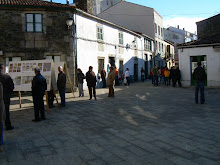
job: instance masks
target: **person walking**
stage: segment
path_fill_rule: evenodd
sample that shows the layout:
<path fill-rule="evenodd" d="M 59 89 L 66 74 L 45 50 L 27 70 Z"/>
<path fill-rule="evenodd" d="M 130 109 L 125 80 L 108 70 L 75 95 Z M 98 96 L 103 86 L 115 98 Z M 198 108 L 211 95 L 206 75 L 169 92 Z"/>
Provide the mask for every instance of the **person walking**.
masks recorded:
<path fill-rule="evenodd" d="M 9 113 L 10 105 L 10 101 L 11 95 L 14 89 L 14 85 L 13 81 L 9 75 L 3 73 L 4 67 L 1 63 L 0 68 L 0 82 L 2 83 L 3 87 L 3 97 L 5 108 L 6 118 L 5 122 L 6 130 L 11 130 L 15 128 L 11 125 L 10 116 L 10 111 Z"/>
<path fill-rule="evenodd" d="M 78 74 L 77 72 L 78 87 L 79 93 L 79 97 L 82 97 L 80 96 L 84 97 L 83 84 L 85 77 L 80 68 L 77 69 Z"/>
<path fill-rule="evenodd" d="M 182 87 L 181 80 L 180 82 L 181 78 L 181 73 L 179 69 L 179 67 L 177 67 L 174 71 L 173 75 L 174 77 L 174 82 L 173 87 L 177 86 L 176 85 L 176 82 L 178 82 L 178 86 L 181 87 Z"/>
<path fill-rule="evenodd" d="M 31 120 L 34 122 L 37 122 L 41 120 L 45 120 L 46 119 L 45 116 L 44 102 L 43 98 L 47 89 L 47 85 L 46 80 L 40 73 L 40 69 L 38 68 L 34 68 L 35 76 L 32 81 L 32 94 L 34 106 L 35 119 Z M 40 113 L 41 119 L 39 116 L 39 111 Z"/>
<path fill-rule="evenodd" d="M 141 67 L 141 81 L 144 82 L 145 70 L 144 71 L 143 67 Z"/>
<path fill-rule="evenodd" d="M 172 81 L 172 87 L 174 83 L 174 79 L 173 75 L 174 71 L 174 67 L 171 67 L 170 71 L 169 82 L 169 86 L 171 81 Z"/>
<path fill-rule="evenodd" d="M 3 86 L 1 82 L 0 83 L 0 146 L 3 144 L 3 122 L 5 119 L 5 107 L 3 97 Z M 0 152 L 1 152 L 1 148 L 0 147 Z"/>
<path fill-rule="evenodd" d="M 115 73 L 115 85 L 118 86 L 119 84 L 118 75 L 119 77 L 119 72 L 116 66 L 115 67 L 114 71 Z"/>
<path fill-rule="evenodd" d="M 149 79 L 151 79 L 153 85 L 154 83 L 153 74 L 152 69 L 151 69 L 149 77 Z"/>
<path fill-rule="evenodd" d="M 108 75 L 107 82 L 107 83 L 109 87 L 109 92 L 108 97 L 114 97 L 114 87 L 113 87 L 115 79 L 115 74 L 113 70 L 113 67 L 108 68 L 110 69 L 110 71 Z"/>
<path fill-rule="evenodd" d="M 57 88 L 58 88 L 61 99 L 61 107 L 65 107 L 66 104 L 65 99 L 66 83 L 66 76 L 64 72 L 63 71 L 63 67 L 61 66 L 59 66 L 58 69 L 59 72 L 57 82 Z"/>
<path fill-rule="evenodd" d="M 106 88 L 106 72 L 104 68 L 101 69 L 101 74 L 102 84 L 103 84 L 102 88 Z"/>
<path fill-rule="evenodd" d="M 127 85 L 130 85 L 130 77 L 129 68 L 126 68 L 125 75 L 125 77 L 127 81 Z"/>
<path fill-rule="evenodd" d="M 169 80 L 170 72 L 167 67 L 164 72 L 165 80 L 165 86 L 168 86 L 169 84 Z"/>
<path fill-rule="evenodd" d="M 91 66 L 90 65 L 89 70 L 86 74 L 86 78 L 87 84 L 89 90 L 90 98 L 89 100 L 93 99 L 92 98 L 92 90 L 93 92 L 94 98 L 97 99 L 96 96 L 96 80 L 97 82 L 95 74 L 93 71 L 93 67 Z"/>
<path fill-rule="evenodd" d="M 153 69 L 152 67 L 152 71 L 151 69 L 153 76 L 154 86 L 158 86 L 158 73 L 159 75 L 158 69 L 156 64 Z"/>
<path fill-rule="evenodd" d="M 200 103 L 203 104 L 205 103 L 205 96 L 204 91 L 205 85 L 206 73 L 204 69 L 204 68 L 201 67 L 201 62 L 198 62 L 197 65 L 199 67 L 195 68 L 195 69 L 193 73 L 193 77 L 195 81 L 195 103 L 198 104 L 198 95 L 200 89 Z"/>

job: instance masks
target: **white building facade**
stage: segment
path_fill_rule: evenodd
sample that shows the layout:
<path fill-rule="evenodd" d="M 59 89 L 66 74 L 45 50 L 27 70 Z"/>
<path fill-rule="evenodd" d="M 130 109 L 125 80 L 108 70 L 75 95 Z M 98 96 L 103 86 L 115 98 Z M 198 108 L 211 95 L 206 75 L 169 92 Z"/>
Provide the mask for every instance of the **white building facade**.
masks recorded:
<path fill-rule="evenodd" d="M 192 74 L 194 70 L 197 66 L 197 61 L 201 61 L 202 65 L 204 68 L 206 72 L 207 76 L 206 85 L 210 87 L 220 87 L 220 44 L 205 44 L 207 45 L 182 46 L 178 47 L 179 55 L 179 66 L 181 71 L 182 81 L 182 85 L 185 86 L 192 86 L 194 85 L 194 81 L 192 75 Z"/>
<path fill-rule="evenodd" d="M 119 70 L 120 75 L 124 74 L 126 68 L 129 68 L 130 74 L 133 78 L 137 80 L 141 78 L 140 72 L 142 67 L 144 68 L 148 67 L 148 61 L 152 56 L 153 44 L 153 40 L 147 37 L 134 32 L 102 19 L 94 16 L 82 11 L 77 9 L 77 14 L 75 15 L 76 33 L 76 38 L 75 36 L 76 44 L 76 57 L 77 67 L 81 69 L 85 74 L 88 70 L 89 66 L 93 66 L 93 70 L 97 76 L 100 71 L 103 67 L 108 73 L 109 69 L 109 66 L 116 66 Z M 143 43 L 147 40 L 146 44 Z"/>

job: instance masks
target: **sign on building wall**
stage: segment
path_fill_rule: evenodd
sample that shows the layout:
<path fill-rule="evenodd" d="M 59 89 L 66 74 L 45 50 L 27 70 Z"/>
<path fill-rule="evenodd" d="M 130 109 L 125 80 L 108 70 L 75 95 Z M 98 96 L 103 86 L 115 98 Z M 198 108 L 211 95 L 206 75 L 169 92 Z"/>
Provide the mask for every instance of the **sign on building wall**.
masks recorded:
<path fill-rule="evenodd" d="M 32 83 L 32 81 L 35 75 L 34 70 L 34 68 L 38 67 L 40 70 L 41 74 L 45 77 L 47 84 L 47 90 L 48 92 L 51 88 L 51 86 L 52 84 L 54 88 L 56 85 L 56 81 L 53 61 L 51 60 L 33 60 L 29 61 L 15 61 L 9 62 L 8 74 L 10 75 L 13 80 L 15 87 L 14 91 L 31 91 Z"/>

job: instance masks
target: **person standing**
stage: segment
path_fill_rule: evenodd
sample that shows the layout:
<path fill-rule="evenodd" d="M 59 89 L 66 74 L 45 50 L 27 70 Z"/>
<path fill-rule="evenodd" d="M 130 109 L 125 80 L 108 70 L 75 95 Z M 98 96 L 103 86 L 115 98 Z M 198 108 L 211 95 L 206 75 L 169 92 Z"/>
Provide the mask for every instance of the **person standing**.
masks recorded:
<path fill-rule="evenodd" d="M 195 69 L 193 73 L 193 77 L 195 81 L 196 85 L 195 83 L 195 103 L 198 104 L 198 95 L 200 89 L 200 103 L 203 104 L 205 103 L 205 96 L 204 92 L 205 84 L 206 74 L 204 68 L 201 67 L 201 62 L 198 62 L 197 65 L 199 67 L 195 68 Z"/>
<path fill-rule="evenodd" d="M 172 81 L 172 87 L 174 84 L 174 79 L 173 75 L 174 71 L 174 67 L 171 67 L 170 72 L 169 80 L 169 84 L 170 86 L 170 81 Z"/>
<path fill-rule="evenodd" d="M 153 69 L 152 67 L 153 80 L 154 84 L 155 87 L 157 85 L 158 87 L 158 73 L 159 75 L 157 65 L 155 65 Z"/>
<path fill-rule="evenodd" d="M 78 87 L 79 93 L 79 97 L 82 97 L 80 96 L 84 97 L 83 84 L 85 77 L 80 68 L 77 69 L 78 74 L 77 72 Z"/>
<path fill-rule="evenodd" d="M 45 116 L 44 102 L 43 98 L 47 89 L 47 85 L 46 80 L 40 73 L 40 69 L 38 68 L 34 68 L 35 76 L 32 81 L 32 93 L 33 101 L 34 105 L 35 119 L 31 120 L 34 122 L 37 122 L 41 120 L 45 120 L 46 119 Z M 39 116 L 39 111 L 40 113 L 41 119 Z"/>
<path fill-rule="evenodd" d="M 89 70 L 86 74 L 86 78 L 87 84 L 89 90 L 90 98 L 89 100 L 93 99 L 92 98 L 92 90 L 93 92 L 94 97 L 96 100 L 96 80 L 97 82 L 95 74 L 93 71 L 93 67 L 91 66 L 90 65 Z"/>
<path fill-rule="evenodd" d="M 3 122 L 5 119 L 5 107 L 3 99 L 3 86 L 1 82 L 0 83 L 0 147 L 3 143 Z M 1 153 L 1 148 L 0 151 Z"/>
<path fill-rule="evenodd" d="M 164 72 L 165 80 L 165 86 L 168 86 L 169 84 L 169 80 L 170 72 L 167 67 Z"/>
<path fill-rule="evenodd" d="M 3 98 L 5 106 L 6 119 L 5 122 L 6 130 L 11 130 L 15 128 L 11 125 L 10 116 L 9 108 L 10 106 L 10 98 L 12 93 L 14 89 L 14 85 L 13 81 L 9 75 L 3 73 L 4 67 L 3 65 L 0 65 L 0 82 L 2 83 L 3 87 Z"/>
<path fill-rule="evenodd" d="M 164 67 L 161 67 L 161 84 L 165 85 L 164 84 L 165 80 L 164 70 L 165 71 Z"/>
<path fill-rule="evenodd" d="M 103 85 L 102 88 L 106 88 L 106 72 L 104 68 L 102 68 L 101 71 L 101 77 Z"/>
<path fill-rule="evenodd" d="M 119 77 L 119 72 L 116 66 L 115 67 L 114 71 L 115 73 L 115 85 L 118 86 L 119 84 L 118 75 Z"/>
<path fill-rule="evenodd" d="M 141 81 L 144 82 L 145 70 L 144 71 L 143 67 L 141 67 Z"/>
<path fill-rule="evenodd" d="M 115 74 L 113 70 L 113 67 L 108 68 L 110 69 L 110 71 L 108 75 L 107 81 L 109 88 L 109 92 L 108 97 L 114 97 L 114 88 L 113 87 L 115 78 Z"/>
<path fill-rule="evenodd" d="M 58 88 L 61 99 L 61 107 L 65 107 L 66 101 L 65 103 L 65 99 L 66 83 L 66 76 L 64 72 L 63 71 L 63 67 L 61 66 L 59 66 L 58 69 L 59 72 L 57 82 L 57 88 Z"/>
<path fill-rule="evenodd" d="M 182 87 L 181 80 L 180 82 L 181 78 L 181 73 L 179 69 L 179 67 L 177 67 L 174 71 L 173 75 L 174 77 L 174 83 L 173 87 L 177 86 L 176 85 L 176 82 L 178 82 L 178 86 L 181 87 Z"/>
<path fill-rule="evenodd" d="M 125 77 L 127 81 L 127 85 L 130 85 L 130 77 L 129 68 L 126 68 L 125 75 Z"/>

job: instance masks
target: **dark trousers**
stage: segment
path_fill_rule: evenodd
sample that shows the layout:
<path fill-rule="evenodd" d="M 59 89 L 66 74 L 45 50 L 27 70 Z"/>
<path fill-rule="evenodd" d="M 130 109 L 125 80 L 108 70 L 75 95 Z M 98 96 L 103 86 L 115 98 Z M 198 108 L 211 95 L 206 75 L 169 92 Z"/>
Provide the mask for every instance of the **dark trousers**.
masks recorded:
<path fill-rule="evenodd" d="M 174 79 L 174 82 L 173 87 L 175 87 L 177 82 L 178 82 L 179 87 L 183 87 L 182 86 L 180 79 Z"/>
<path fill-rule="evenodd" d="M 38 95 L 40 96 L 35 96 L 33 97 L 34 107 L 35 116 L 35 120 L 39 120 L 40 119 L 39 115 L 39 111 L 40 113 L 41 118 L 45 118 L 45 113 L 44 104 L 44 100 L 43 99 L 44 95 Z"/>
<path fill-rule="evenodd" d="M 51 89 L 48 93 L 48 99 L 49 107 L 53 107 L 54 98 L 54 94 L 52 90 Z"/>
<path fill-rule="evenodd" d="M 153 75 L 154 85 L 155 87 L 157 85 L 158 87 L 158 75 Z"/>
<path fill-rule="evenodd" d="M 9 108 L 10 106 L 10 102 L 4 103 L 5 105 L 6 118 L 5 123 L 6 128 L 7 128 L 11 127 L 10 116 Z"/>
<path fill-rule="evenodd" d="M 198 103 L 198 94 L 200 89 L 200 103 L 204 103 L 205 101 L 205 97 L 204 93 L 205 83 L 203 82 L 196 82 L 195 87 L 195 102 Z"/>
<path fill-rule="evenodd" d="M 59 90 L 59 92 L 61 99 L 61 106 L 65 106 L 65 102 L 66 104 L 65 99 L 65 89 L 61 89 L 63 90 Z"/>
<path fill-rule="evenodd" d="M 107 96 L 111 97 L 114 97 L 114 90 L 113 85 L 109 85 L 109 95 Z"/>
<path fill-rule="evenodd" d="M 92 90 L 93 92 L 94 98 L 96 98 L 96 87 L 94 86 L 88 86 L 89 91 L 90 99 L 92 99 Z"/>
<path fill-rule="evenodd" d="M 141 81 L 144 82 L 144 75 L 141 75 Z"/>
<path fill-rule="evenodd" d="M 116 86 L 119 85 L 118 76 L 115 76 L 115 84 Z"/>
<path fill-rule="evenodd" d="M 127 83 L 127 85 L 130 85 L 130 77 L 126 77 Z"/>
<path fill-rule="evenodd" d="M 165 85 L 168 86 L 170 81 L 169 82 L 169 77 L 165 77 Z"/>
<path fill-rule="evenodd" d="M 103 85 L 102 88 L 106 88 L 106 81 L 105 76 L 103 79 L 102 77 L 102 81 Z"/>

